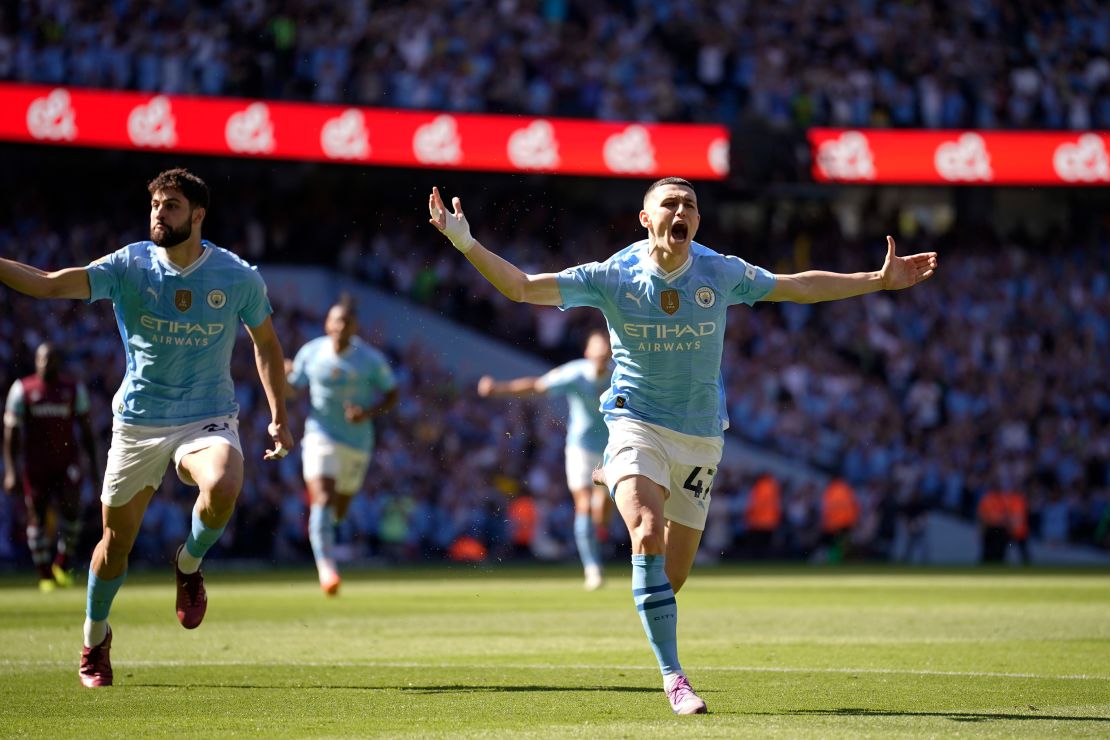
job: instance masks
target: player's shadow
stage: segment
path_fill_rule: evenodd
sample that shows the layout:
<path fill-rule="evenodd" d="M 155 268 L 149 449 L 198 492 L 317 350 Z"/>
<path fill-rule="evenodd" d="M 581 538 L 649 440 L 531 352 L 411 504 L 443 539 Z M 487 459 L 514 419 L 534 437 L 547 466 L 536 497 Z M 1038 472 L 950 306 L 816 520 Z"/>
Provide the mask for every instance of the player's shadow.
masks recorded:
<path fill-rule="evenodd" d="M 645 687 L 619 686 L 592 686 L 499 685 L 381 686 L 326 684 L 291 686 L 287 684 L 273 684 L 269 685 L 255 684 L 201 683 L 197 682 L 181 683 L 147 682 L 135 682 L 127 681 L 127 686 L 146 688 L 169 688 L 173 689 L 192 688 L 234 689 L 255 690 L 287 690 L 293 688 L 300 690 L 400 691 L 421 694 L 479 693 L 512 693 L 591 692 L 657 693 L 657 689 Z"/>
<path fill-rule="evenodd" d="M 560 686 L 534 685 L 450 685 L 448 686 L 409 686 L 393 687 L 399 690 L 411 693 L 433 694 L 446 693 L 468 693 L 477 692 L 500 693 L 527 692 L 579 692 L 583 691 L 637 693 L 657 693 L 659 689 L 635 686 Z"/>
<path fill-rule="evenodd" d="M 765 712 L 753 713 L 780 716 L 785 715 L 808 716 L 882 717 L 937 717 L 959 722 L 973 723 L 1006 720 L 1031 721 L 1085 721 L 1110 722 L 1110 717 L 1102 716 L 1070 716 L 1035 714 L 1024 714 L 984 712 L 938 711 L 929 712 L 917 711 L 899 711 L 844 707 L 835 709 L 800 709 L 782 712 Z M 1030 712 L 1035 712 L 1035 708 L 1030 708 Z"/>

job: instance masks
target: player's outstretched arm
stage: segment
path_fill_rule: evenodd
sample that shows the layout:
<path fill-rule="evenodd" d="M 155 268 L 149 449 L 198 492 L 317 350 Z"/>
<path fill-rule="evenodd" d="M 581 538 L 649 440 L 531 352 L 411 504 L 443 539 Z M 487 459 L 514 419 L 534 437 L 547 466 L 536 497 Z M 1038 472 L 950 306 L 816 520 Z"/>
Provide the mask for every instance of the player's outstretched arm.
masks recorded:
<path fill-rule="evenodd" d="M 0 282 L 17 291 L 36 298 L 65 298 L 86 300 L 92 295 L 86 268 L 68 268 L 53 272 L 47 272 L 23 263 L 0 258 Z"/>
<path fill-rule="evenodd" d="M 254 344 L 257 370 L 271 410 L 272 420 L 268 430 L 274 444 L 274 448 L 265 452 L 264 459 L 269 460 L 279 459 L 286 456 L 293 447 L 294 443 L 289 427 L 285 398 L 286 379 L 284 355 L 270 317 L 256 326 L 247 328 Z"/>
<path fill-rule="evenodd" d="M 542 394 L 547 390 L 540 377 L 525 377 L 499 382 L 494 380 L 492 376 L 481 376 L 478 383 L 477 390 L 479 397 L 523 397 Z"/>
<path fill-rule="evenodd" d="M 555 274 L 549 273 L 530 275 L 487 249 L 472 236 L 458 196 L 452 199 L 453 213 L 447 211 L 437 187 L 433 187 L 429 200 L 430 223 L 438 229 L 479 271 L 486 279 L 504 295 L 515 302 L 557 306 L 562 304 L 562 298 Z"/>
<path fill-rule="evenodd" d="M 935 272 L 938 263 L 936 252 L 921 253 L 904 257 L 896 255 L 893 237 L 887 236 L 887 253 L 885 261 L 880 271 L 847 274 L 821 271 L 808 271 L 786 275 L 776 275 L 776 285 L 764 299 L 770 301 L 787 301 L 801 303 L 811 303 L 841 299 L 883 290 L 899 290 L 910 287 L 930 278 Z"/>

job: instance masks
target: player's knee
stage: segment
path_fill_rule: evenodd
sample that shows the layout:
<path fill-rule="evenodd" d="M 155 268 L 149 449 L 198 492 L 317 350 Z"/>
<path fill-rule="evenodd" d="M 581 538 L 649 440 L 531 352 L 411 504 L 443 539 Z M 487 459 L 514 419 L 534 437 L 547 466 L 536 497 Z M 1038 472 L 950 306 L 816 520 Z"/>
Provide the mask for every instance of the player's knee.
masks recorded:
<path fill-rule="evenodd" d="M 208 492 L 208 497 L 213 507 L 220 510 L 224 510 L 233 507 L 241 489 L 241 480 L 229 476 L 218 479 L 214 482 Z"/>
<path fill-rule="evenodd" d="M 105 557 L 110 561 L 118 559 L 124 559 L 129 555 L 134 543 L 136 533 L 126 532 L 110 528 L 105 528 L 102 535 L 101 544 Z"/>

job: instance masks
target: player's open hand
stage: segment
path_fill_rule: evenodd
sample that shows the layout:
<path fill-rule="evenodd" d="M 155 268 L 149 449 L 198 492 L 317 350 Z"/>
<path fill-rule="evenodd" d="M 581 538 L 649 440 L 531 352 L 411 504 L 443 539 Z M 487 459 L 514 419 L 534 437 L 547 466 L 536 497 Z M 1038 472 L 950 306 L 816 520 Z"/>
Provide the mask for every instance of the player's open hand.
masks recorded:
<path fill-rule="evenodd" d="M 346 420 L 351 423 L 360 423 L 369 420 L 370 415 L 364 407 L 357 405 L 350 401 L 344 402 L 344 415 Z"/>
<path fill-rule="evenodd" d="M 471 249 L 475 241 L 470 232 L 470 227 L 462 210 L 461 201 L 457 196 L 452 199 L 453 213 L 447 211 L 437 187 L 433 187 L 432 191 L 429 197 L 429 222 L 445 235 L 458 250 L 464 254 Z"/>
<path fill-rule="evenodd" d="M 898 290 L 910 287 L 931 277 L 934 273 L 938 263 L 936 252 L 921 253 L 904 257 L 897 256 L 895 252 L 895 242 L 891 236 L 887 236 L 888 251 L 880 274 L 882 287 L 886 290 Z"/>
<path fill-rule="evenodd" d="M 293 438 L 287 426 L 275 423 L 271 423 L 268 427 L 268 431 L 270 435 L 274 445 L 273 449 L 267 449 L 264 455 L 264 460 L 279 460 L 288 455 L 294 445 Z"/>
<path fill-rule="evenodd" d="M 492 376 L 484 375 L 478 380 L 477 391 L 479 397 L 488 397 L 493 393 L 494 380 Z"/>

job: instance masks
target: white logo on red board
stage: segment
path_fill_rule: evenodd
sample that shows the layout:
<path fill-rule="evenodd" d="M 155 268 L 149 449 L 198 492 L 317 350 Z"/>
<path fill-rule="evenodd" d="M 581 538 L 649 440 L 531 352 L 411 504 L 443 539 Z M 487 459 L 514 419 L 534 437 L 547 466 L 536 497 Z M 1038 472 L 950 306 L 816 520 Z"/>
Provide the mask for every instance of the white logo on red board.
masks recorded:
<path fill-rule="evenodd" d="M 837 138 L 825 141 L 818 146 L 817 157 L 817 167 L 826 178 L 837 180 L 870 180 L 875 178 L 874 157 L 865 134 L 855 131 L 846 131 Z"/>
<path fill-rule="evenodd" d="M 947 141 L 937 147 L 934 157 L 935 168 L 943 179 L 950 181 L 989 181 L 993 179 L 993 172 L 989 153 L 985 141 L 980 135 L 970 132 L 962 134 L 956 141 Z"/>
<path fill-rule="evenodd" d="M 728 175 L 730 167 L 730 150 L 729 139 L 722 137 L 713 140 L 709 146 L 707 156 L 710 168 L 718 175 L 723 177 Z"/>
<path fill-rule="evenodd" d="M 327 121 L 321 131 L 321 147 L 326 156 L 333 159 L 366 159 L 370 153 L 369 136 L 364 114 L 357 109 L 348 109 L 340 115 Z"/>
<path fill-rule="evenodd" d="M 448 115 L 439 115 L 432 121 L 417 128 L 413 138 L 413 152 L 418 161 L 425 164 L 457 164 L 462 160 L 461 139 L 458 133 L 455 119 Z"/>
<path fill-rule="evenodd" d="M 618 173 L 651 173 L 656 169 L 655 152 L 648 129 L 638 125 L 631 125 L 620 132 L 612 135 L 604 142 L 603 155 L 606 166 L 612 171 Z"/>
<path fill-rule="evenodd" d="M 507 146 L 507 153 L 512 164 L 521 169 L 553 169 L 559 166 L 560 160 L 557 140 L 554 134 L 554 129 L 548 121 L 536 120 L 526 127 L 516 130 L 510 135 Z"/>
<path fill-rule="evenodd" d="M 73 141 L 77 135 L 75 115 L 68 90 L 57 88 L 44 97 L 36 98 L 27 109 L 26 120 L 29 134 L 36 139 Z"/>
<path fill-rule="evenodd" d="M 228 146 L 232 151 L 250 154 L 261 154 L 273 152 L 275 145 L 274 132 L 268 106 L 263 103 L 257 102 L 251 104 L 244 110 L 232 114 L 226 124 L 225 135 Z"/>
<path fill-rule="evenodd" d="M 169 98 L 160 95 L 153 98 L 147 103 L 136 106 L 128 116 L 127 127 L 129 137 L 135 146 L 160 147 L 174 147 L 177 142 L 174 118 Z"/>
<path fill-rule="evenodd" d="M 1075 143 L 1067 142 L 1057 147 L 1053 156 L 1053 166 L 1058 176 L 1068 182 L 1093 182 L 1110 180 L 1110 160 L 1102 137 L 1095 134 L 1082 134 Z"/>

